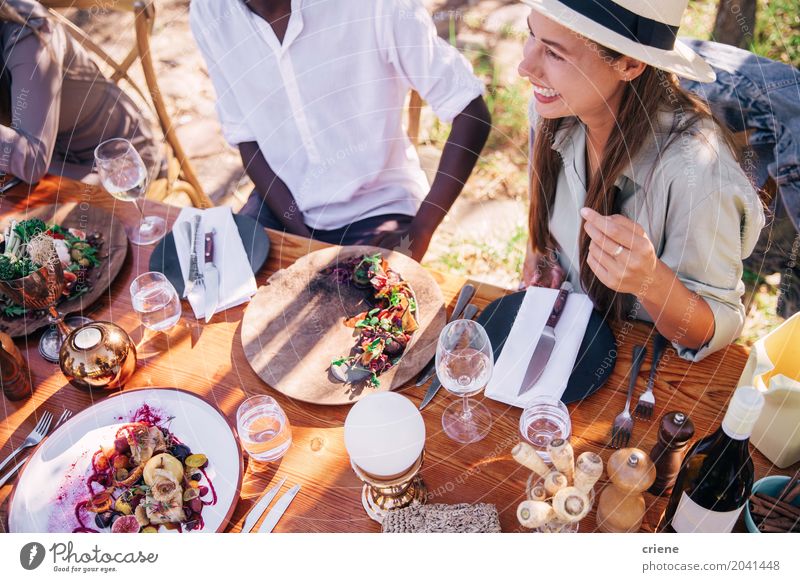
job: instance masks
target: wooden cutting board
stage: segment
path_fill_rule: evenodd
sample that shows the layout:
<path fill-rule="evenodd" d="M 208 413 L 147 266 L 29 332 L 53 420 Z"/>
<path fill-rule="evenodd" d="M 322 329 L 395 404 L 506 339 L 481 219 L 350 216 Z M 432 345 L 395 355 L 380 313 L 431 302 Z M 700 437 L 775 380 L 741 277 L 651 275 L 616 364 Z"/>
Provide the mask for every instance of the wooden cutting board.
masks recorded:
<path fill-rule="evenodd" d="M 431 275 L 415 261 L 402 254 L 370 246 L 328 248 L 308 254 L 286 269 L 276 272 L 252 299 L 244 315 L 241 334 L 246 357 L 257 374 L 269 385 L 285 395 L 309 403 L 328 405 L 349 404 L 376 390 L 363 384 L 349 385 L 338 382 L 329 374 L 330 361 L 349 354 L 357 339 L 357 331 L 344 326 L 343 320 L 369 308 L 365 300 L 370 292 L 336 282 L 320 272 L 340 262 L 366 254 L 381 253 L 391 268 L 410 284 L 418 303 L 417 317 L 420 328 L 414 333 L 400 362 L 379 377 L 380 383 L 379 391 L 396 390 L 415 377 L 435 354 L 438 336 L 446 321 L 446 311 L 441 290 Z"/>
<path fill-rule="evenodd" d="M 98 232 L 102 234 L 104 243 L 99 253 L 101 264 L 89 271 L 87 276 L 92 288 L 84 295 L 68 300 L 62 300 L 56 307 L 62 315 L 84 311 L 106 292 L 123 265 L 127 254 L 128 244 L 127 237 L 123 225 L 118 221 L 112 221 L 112 215 L 107 211 L 90 204 L 67 203 L 30 208 L 26 214 L 14 216 L 19 221 L 32 218 L 39 218 L 48 224 L 58 224 L 65 228 L 77 228 L 83 230 L 88 234 Z M 44 312 L 37 312 L 11 319 L 0 316 L 0 329 L 13 337 L 23 337 L 49 325 L 48 315 Z M 2 228 L 7 224 L 4 220 Z"/>

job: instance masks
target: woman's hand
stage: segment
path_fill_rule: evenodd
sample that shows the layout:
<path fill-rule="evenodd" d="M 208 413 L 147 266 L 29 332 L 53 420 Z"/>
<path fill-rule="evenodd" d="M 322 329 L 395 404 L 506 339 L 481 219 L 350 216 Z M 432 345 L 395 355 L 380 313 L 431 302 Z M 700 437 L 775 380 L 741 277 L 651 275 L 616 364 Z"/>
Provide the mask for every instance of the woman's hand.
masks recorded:
<path fill-rule="evenodd" d="M 591 239 L 587 263 L 592 270 L 604 285 L 617 292 L 633 294 L 642 299 L 653 282 L 659 262 L 655 249 L 643 228 L 635 222 L 621 215 L 604 216 L 588 208 L 582 208 L 581 215 L 585 220 L 584 229 Z"/>
<path fill-rule="evenodd" d="M 565 279 L 565 274 L 558 262 L 545 254 L 532 250 L 528 244 L 525 258 L 520 285 L 521 289 L 531 286 L 558 288 Z"/>

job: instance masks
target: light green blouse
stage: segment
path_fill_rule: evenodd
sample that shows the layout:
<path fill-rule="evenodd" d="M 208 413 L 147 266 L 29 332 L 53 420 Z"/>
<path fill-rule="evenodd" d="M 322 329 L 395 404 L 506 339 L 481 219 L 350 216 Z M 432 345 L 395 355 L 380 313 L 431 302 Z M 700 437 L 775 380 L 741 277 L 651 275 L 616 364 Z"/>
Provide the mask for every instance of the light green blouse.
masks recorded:
<path fill-rule="evenodd" d="M 715 317 L 715 333 L 711 340 L 699 350 L 693 350 L 677 343 L 673 344 L 681 357 L 693 361 L 698 361 L 729 344 L 738 337 L 744 324 L 745 312 L 741 299 L 744 292 L 742 260 L 752 252 L 765 221 L 762 205 L 754 188 L 712 124 L 703 124 L 680 136 L 659 155 L 655 143 L 666 143 L 675 115 L 666 112 L 659 115 L 654 125 L 651 144 L 633 159 L 617 182 L 621 192 L 621 213 L 642 226 L 655 247 L 658 257 L 675 272 L 682 283 L 708 303 Z M 555 136 L 553 148 L 560 153 L 563 161 L 550 220 L 551 233 L 558 246 L 558 259 L 574 288 L 580 289 L 578 245 L 582 224 L 579 210 L 583 207 L 587 188 L 585 161 L 586 136 L 585 127 L 576 117 L 563 121 Z M 652 318 L 631 295 L 628 312 L 634 318 L 652 322 Z M 695 308 L 687 304 L 686 313 L 687 322 Z M 535 131 L 536 118 L 531 106 L 531 124 Z"/>

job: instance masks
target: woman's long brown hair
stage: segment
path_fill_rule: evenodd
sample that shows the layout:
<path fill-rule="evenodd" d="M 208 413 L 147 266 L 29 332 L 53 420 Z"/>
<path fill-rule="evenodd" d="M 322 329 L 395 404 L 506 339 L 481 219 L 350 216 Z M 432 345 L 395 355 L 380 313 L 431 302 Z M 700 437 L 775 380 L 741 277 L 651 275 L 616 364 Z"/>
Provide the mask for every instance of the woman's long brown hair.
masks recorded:
<path fill-rule="evenodd" d="M 658 144 L 658 157 L 684 132 L 703 119 L 715 120 L 707 105 L 697 97 L 681 88 L 675 76 L 648 66 L 640 76 L 626 84 L 614 127 L 606 145 L 599 171 L 589 178 L 585 205 L 603 215 L 619 213 L 615 184 L 622 171 L 652 138 L 659 110 L 673 110 L 680 113 L 676 117 L 677 125 L 671 129 L 669 138 L 662 144 Z M 552 149 L 555 134 L 563 123 L 576 122 L 571 118 L 546 119 L 541 117 L 535 132 L 531 180 L 531 200 L 529 218 L 529 230 L 533 249 L 551 258 L 556 247 L 549 230 L 550 212 L 554 202 L 557 182 L 562 163 L 559 153 Z M 613 319 L 620 319 L 623 315 L 623 296 L 603 284 L 586 264 L 591 239 L 581 227 L 579 244 L 580 278 L 582 287 L 593 301 L 596 308 Z M 737 152 L 730 132 L 717 122 L 720 133 L 735 156 Z M 604 53 L 617 60 L 621 55 L 605 48 Z"/>

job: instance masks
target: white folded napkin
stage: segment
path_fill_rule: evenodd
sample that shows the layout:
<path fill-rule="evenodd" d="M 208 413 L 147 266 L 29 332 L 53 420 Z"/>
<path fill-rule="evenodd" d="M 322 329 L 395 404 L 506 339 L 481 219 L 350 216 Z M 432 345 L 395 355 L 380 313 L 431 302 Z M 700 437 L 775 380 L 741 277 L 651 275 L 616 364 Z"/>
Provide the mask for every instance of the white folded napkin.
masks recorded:
<path fill-rule="evenodd" d="M 248 301 L 257 291 L 256 281 L 232 214 L 230 207 L 221 206 L 203 210 L 184 206 L 173 226 L 173 232 L 177 254 L 185 284 L 188 285 L 189 265 L 189 256 L 192 243 L 186 235 L 184 227 L 180 226 L 182 222 L 192 222 L 195 215 L 201 215 L 200 238 L 197 251 L 198 265 L 201 273 L 204 272 L 204 240 L 201 234 L 215 229 L 214 244 L 214 261 L 219 273 L 219 301 L 215 314 Z M 197 299 L 190 303 L 196 318 L 205 318 L 205 307 L 202 295 L 198 295 Z"/>
<path fill-rule="evenodd" d="M 518 394 L 534 351 L 558 295 L 558 290 L 538 287 L 529 287 L 499 358 L 495 364 L 493 375 L 485 391 L 489 398 L 514 406 L 523 408 L 533 399 L 539 396 L 548 396 L 559 400 L 566 389 L 592 310 L 592 303 L 588 296 L 578 293 L 570 293 L 563 312 L 555 330 L 556 342 L 544 372 L 535 385 L 520 398 Z"/>

